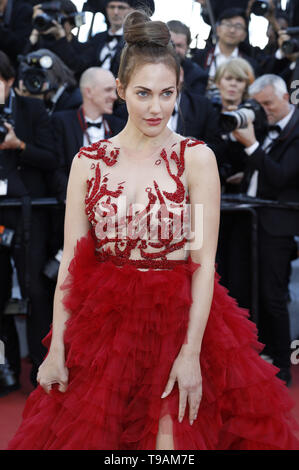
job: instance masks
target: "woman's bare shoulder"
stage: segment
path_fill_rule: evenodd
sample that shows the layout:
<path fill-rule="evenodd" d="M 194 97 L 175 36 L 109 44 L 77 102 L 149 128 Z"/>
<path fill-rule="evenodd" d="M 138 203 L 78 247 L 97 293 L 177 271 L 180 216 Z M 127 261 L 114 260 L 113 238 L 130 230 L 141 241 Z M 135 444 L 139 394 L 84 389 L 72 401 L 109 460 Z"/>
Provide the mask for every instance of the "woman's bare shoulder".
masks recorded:
<path fill-rule="evenodd" d="M 185 152 L 185 167 L 188 184 L 189 186 L 207 183 L 213 181 L 213 184 L 217 182 L 219 178 L 219 174 L 217 162 L 215 154 L 207 145 L 199 141 L 194 140 L 194 145 L 190 145 L 186 147 Z"/>
<path fill-rule="evenodd" d="M 216 161 L 216 157 L 214 153 L 204 142 L 194 139 L 188 141 L 185 151 L 185 159 L 186 167 L 191 167 L 200 168 L 208 166 L 215 166 Z"/>

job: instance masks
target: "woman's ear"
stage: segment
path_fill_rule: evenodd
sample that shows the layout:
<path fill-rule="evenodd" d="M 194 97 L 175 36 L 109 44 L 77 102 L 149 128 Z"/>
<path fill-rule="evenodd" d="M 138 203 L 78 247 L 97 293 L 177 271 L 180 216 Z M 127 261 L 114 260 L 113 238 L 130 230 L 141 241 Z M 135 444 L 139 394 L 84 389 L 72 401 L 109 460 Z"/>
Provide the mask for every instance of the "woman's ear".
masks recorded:
<path fill-rule="evenodd" d="M 117 93 L 120 99 L 121 98 L 124 102 L 125 100 L 125 90 L 119 79 L 117 77 L 116 81 L 116 85 Z"/>

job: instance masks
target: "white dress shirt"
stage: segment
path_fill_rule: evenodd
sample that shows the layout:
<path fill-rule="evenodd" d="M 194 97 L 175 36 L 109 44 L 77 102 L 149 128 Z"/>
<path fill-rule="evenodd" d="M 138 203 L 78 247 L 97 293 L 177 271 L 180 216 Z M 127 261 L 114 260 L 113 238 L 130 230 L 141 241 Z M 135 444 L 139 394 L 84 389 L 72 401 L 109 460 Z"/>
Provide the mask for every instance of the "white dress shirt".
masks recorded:
<path fill-rule="evenodd" d="M 258 174 L 259 174 L 258 170 L 255 170 L 252 175 L 250 181 L 247 192 L 248 196 L 256 197 L 258 184 Z M 270 150 L 271 145 L 278 136 L 276 132 L 276 134 L 270 131 L 263 142 L 262 147 L 266 153 Z M 290 104 L 290 110 L 288 114 L 282 119 L 276 123 L 282 130 L 286 127 L 290 120 L 295 110 L 295 106 Z M 252 155 L 259 146 L 259 142 L 256 142 L 250 146 L 244 149 L 249 156 Z"/>
<path fill-rule="evenodd" d="M 234 49 L 230 56 L 228 56 L 224 55 L 221 51 L 218 42 L 215 47 L 214 53 L 213 56 L 213 60 L 210 67 L 209 74 L 210 78 L 214 79 L 216 73 L 216 69 L 225 62 L 229 59 L 239 57 L 239 48 L 237 47 Z"/>
<path fill-rule="evenodd" d="M 180 95 L 175 104 L 175 106 L 172 115 L 169 120 L 167 124 L 168 128 L 175 132 L 177 131 L 178 120 L 179 114 L 179 104 L 181 95 Z"/>
<path fill-rule="evenodd" d="M 116 52 L 116 49 L 118 44 L 118 40 L 114 37 L 111 41 L 106 43 L 102 50 L 101 49 L 99 60 L 100 58 L 101 68 L 108 70 L 110 70 L 111 64 L 111 62 Z M 123 28 L 121 28 L 113 34 L 111 31 L 111 35 L 116 36 L 122 37 L 123 35 Z"/>
<path fill-rule="evenodd" d="M 103 121 L 103 117 L 101 116 L 95 120 L 88 118 L 88 116 L 85 116 L 85 121 L 91 123 L 100 123 L 101 121 L 102 125 L 101 128 L 96 127 L 92 126 L 87 128 L 84 133 L 83 144 L 83 146 L 88 146 L 93 143 L 105 138 L 105 130 Z"/>

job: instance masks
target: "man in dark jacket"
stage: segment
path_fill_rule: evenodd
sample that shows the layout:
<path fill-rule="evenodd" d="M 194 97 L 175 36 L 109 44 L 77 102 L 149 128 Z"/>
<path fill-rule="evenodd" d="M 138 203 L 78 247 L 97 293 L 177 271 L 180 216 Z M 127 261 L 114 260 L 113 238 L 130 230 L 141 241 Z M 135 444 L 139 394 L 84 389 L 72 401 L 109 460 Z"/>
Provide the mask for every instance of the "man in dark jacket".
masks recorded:
<path fill-rule="evenodd" d="M 183 90 L 180 95 L 179 100 L 179 104 L 175 106 L 172 116 L 168 125 L 173 131 L 187 137 L 192 137 L 199 140 L 203 140 L 215 153 L 217 158 L 218 149 L 221 143 L 220 129 L 218 125 L 218 115 L 211 102 L 207 97 L 191 93 L 187 90 Z"/>
<path fill-rule="evenodd" d="M 264 141 L 260 143 L 256 139 L 252 123 L 246 128 L 234 132 L 235 138 L 244 145 L 248 157 L 247 168 L 245 175 L 246 192 L 250 196 L 286 203 L 292 202 L 299 203 L 299 161 L 298 157 L 299 147 L 299 110 L 293 105 L 289 103 L 289 96 L 286 84 L 281 77 L 273 75 L 264 75 L 255 81 L 249 90 L 251 96 L 261 104 L 266 112 L 269 124 L 269 131 Z M 259 212 L 259 322 L 259 329 L 261 341 L 266 345 L 266 351 L 272 358 L 276 366 L 280 368 L 279 376 L 289 384 L 291 379 L 290 368 L 290 335 L 289 316 L 287 307 L 289 275 L 291 271 L 291 262 L 296 248 L 294 236 L 299 234 L 299 220 L 298 211 L 290 209 L 281 209 L 270 207 L 260 207 Z"/>
<path fill-rule="evenodd" d="M 217 20 L 217 42 L 215 46 L 208 43 L 204 50 L 196 49 L 192 51 L 194 61 L 202 67 L 209 75 L 210 82 L 213 82 L 217 68 L 226 60 L 233 57 L 241 57 L 247 60 L 252 66 L 256 75 L 259 75 L 259 68 L 257 62 L 251 57 L 245 54 L 241 51 L 240 46 L 245 40 L 248 34 L 248 19 L 245 12 L 238 8 L 231 8 L 221 13 Z"/>
<path fill-rule="evenodd" d="M 48 235 L 49 231 L 47 214 L 43 208 L 32 208 L 31 218 L 23 218 L 21 209 L 15 208 L 6 208 L 0 207 L 0 224 L 15 232 L 10 247 L 0 245 L 0 294 L 1 340 L 5 343 L 6 362 L 4 366 L 0 366 L 0 395 L 7 393 L 19 386 L 20 364 L 19 344 L 13 316 L 4 314 L 5 307 L 11 296 L 12 274 L 11 258 L 13 258 L 23 299 L 29 299 L 30 312 L 27 316 L 27 338 L 30 358 L 32 362 L 31 380 L 35 385 L 37 370 L 44 357 L 46 351 L 40 342 L 47 333 L 52 319 L 52 296 L 53 292 L 42 274 L 43 267 L 48 257 L 47 252 Z M 4 125 L 7 131 L 0 146 L 0 175 L 1 191 L 0 200 L 4 201 L 8 198 L 22 198 L 24 210 L 30 207 L 24 202 L 30 198 L 42 198 L 47 196 L 45 177 L 46 173 L 55 169 L 57 164 L 53 150 L 54 146 L 50 121 L 42 101 L 25 97 L 18 96 L 12 89 L 15 73 L 6 55 L 0 52 L 0 78 L 5 90 Z M 25 242 L 24 237 L 25 232 L 30 235 L 28 244 L 24 246 Z M 28 225 L 25 231 L 25 221 Z"/>

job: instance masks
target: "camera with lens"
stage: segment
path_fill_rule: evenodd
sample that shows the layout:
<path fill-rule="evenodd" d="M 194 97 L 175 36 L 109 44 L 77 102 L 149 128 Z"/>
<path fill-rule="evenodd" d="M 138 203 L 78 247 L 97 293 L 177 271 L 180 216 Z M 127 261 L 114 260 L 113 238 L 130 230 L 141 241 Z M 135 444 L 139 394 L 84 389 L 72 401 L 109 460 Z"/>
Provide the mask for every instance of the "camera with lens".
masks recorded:
<path fill-rule="evenodd" d="M 23 84 L 28 92 L 34 95 L 41 94 L 57 88 L 56 81 L 51 70 L 53 66 L 53 60 L 51 56 L 46 54 L 41 56 L 40 53 L 34 53 L 34 52 L 25 56 L 19 55 L 18 59 L 20 63 L 19 70 L 19 78 L 23 80 Z"/>
<path fill-rule="evenodd" d="M 54 25 L 54 21 L 62 25 L 67 21 L 70 22 L 73 27 L 81 27 L 85 22 L 85 12 L 80 12 L 70 13 L 66 15 L 62 13 L 61 2 L 50 2 L 42 3 L 40 8 L 43 12 L 35 17 L 33 21 L 33 28 L 41 32 L 45 32 Z"/>
<path fill-rule="evenodd" d="M 219 124 L 222 131 L 227 134 L 234 131 L 234 130 L 241 129 L 248 127 L 249 121 L 254 123 L 255 130 L 259 131 L 266 127 L 267 119 L 265 112 L 261 105 L 256 101 L 252 99 L 249 99 L 243 103 L 239 106 L 237 110 L 231 111 L 221 112 L 220 117 Z"/>
<path fill-rule="evenodd" d="M 290 27 L 286 29 L 285 34 L 289 36 L 295 36 L 283 42 L 282 46 L 281 47 L 282 51 L 287 55 L 299 52 L 299 27 Z"/>
<path fill-rule="evenodd" d="M 269 11 L 270 6 L 269 1 L 270 0 L 257 0 L 255 1 L 254 1 L 252 6 L 251 8 L 251 12 L 256 15 L 258 16 L 262 16 L 266 15 Z"/>
<path fill-rule="evenodd" d="M 10 124 L 13 126 L 14 126 L 14 122 L 10 113 L 8 113 L 3 109 L 1 109 L 0 112 L 0 143 L 3 143 L 8 132 L 8 130 L 5 125 L 5 122 Z"/>

